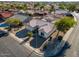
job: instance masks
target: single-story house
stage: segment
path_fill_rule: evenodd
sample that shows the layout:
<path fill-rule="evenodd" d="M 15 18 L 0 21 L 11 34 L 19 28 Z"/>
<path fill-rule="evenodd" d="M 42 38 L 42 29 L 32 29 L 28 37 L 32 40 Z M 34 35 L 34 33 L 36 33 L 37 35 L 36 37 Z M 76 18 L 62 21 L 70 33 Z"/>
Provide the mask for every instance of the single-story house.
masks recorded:
<path fill-rule="evenodd" d="M 21 22 L 26 23 L 30 21 L 31 19 L 31 17 L 27 15 L 20 14 L 16 14 L 13 16 L 9 18 L 15 18 L 20 20 Z"/>
<path fill-rule="evenodd" d="M 53 24 L 50 23 L 46 21 L 34 19 L 32 19 L 28 24 L 28 29 L 31 31 L 33 31 L 37 25 L 39 27 L 38 29 L 38 33 L 40 37 L 41 36 L 45 38 L 47 38 L 53 31 Z"/>

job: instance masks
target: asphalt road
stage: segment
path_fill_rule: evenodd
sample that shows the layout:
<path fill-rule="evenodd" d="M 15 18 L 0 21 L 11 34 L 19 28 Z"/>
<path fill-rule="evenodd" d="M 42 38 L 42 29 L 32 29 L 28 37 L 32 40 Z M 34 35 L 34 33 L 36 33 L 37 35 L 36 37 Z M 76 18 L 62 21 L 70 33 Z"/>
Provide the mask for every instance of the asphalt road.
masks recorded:
<path fill-rule="evenodd" d="M 77 21 L 78 19 L 77 23 L 78 22 L 73 31 L 68 39 L 68 43 L 72 46 L 66 50 L 62 51 L 61 52 L 59 56 L 60 56 L 64 57 L 62 56 L 67 57 L 79 57 L 79 17 L 78 13 L 77 16 L 75 13 L 74 16 L 75 14 Z"/>
<path fill-rule="evenodd" d="M 8 35 L 9 36 L 1 37 L 0 40 L 0 57 L 25 57 L 34 56 L 32 57 L 39 56 L 35 54 L 37 53 L 32 52 L 34 51 L 30 49 L 25 47 L 22 45 L 21 45 L 14 39 Z"/>

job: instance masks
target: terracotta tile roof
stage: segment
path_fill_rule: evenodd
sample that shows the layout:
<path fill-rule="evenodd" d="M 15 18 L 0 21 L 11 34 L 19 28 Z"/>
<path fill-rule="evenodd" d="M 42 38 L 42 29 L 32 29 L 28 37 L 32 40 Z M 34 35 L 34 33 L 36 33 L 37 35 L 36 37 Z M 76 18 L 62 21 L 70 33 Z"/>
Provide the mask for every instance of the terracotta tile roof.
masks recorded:
<path fill-rule="evenodd" d="M 12 16 L 13 14 L 13 13 L 5 11 L 5 12 L 0 13 L 0 17 L 7 18 Z"/>

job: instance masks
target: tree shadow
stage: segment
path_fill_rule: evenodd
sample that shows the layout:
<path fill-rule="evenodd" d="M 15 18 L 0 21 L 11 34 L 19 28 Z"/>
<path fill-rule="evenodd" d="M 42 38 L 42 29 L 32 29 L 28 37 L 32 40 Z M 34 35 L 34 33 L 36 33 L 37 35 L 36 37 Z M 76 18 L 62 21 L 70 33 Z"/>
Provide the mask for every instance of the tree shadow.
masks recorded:
<path fill-rule="evenodd" d="M 61 42 L 62 36 L 58 36 L 54 38 L 48 42 L 49 43 L 45 45 L 43 49 L 43 51 L 46 51 L 47 49 L 47 51 L 51 49 L 49 48 L 53 48 Z M 46 49 L 46 47 L 47 47 L 47 48 Z"/>
<path fill-rule="evenodd" d="M 27 38 L 20 43 L 20 45 L 21 45 L 27 42 L 30 38 L 29 36 L 28 38 Z"/>
<path fill-rule="evenodd" d="M 70 48 L 71 46 L 67 41 L 64 46 L 61 50 L 57 55 L 54 56 L 57 57 L 64 57 L 65 55 L 66 50 Z"/>
<path fill-rule="evenodd" d="M 61 50 L 60 50 L 58 48 L 59 52 L 56 55 L 53 55 L 53 54 L 56 51 L 52 52 L 52 50 L 51 47 L 53 47 L 53 46 L 56 47 L 61 41 L 64 42 L 64 40 L 62 41 L 62 36 L 58 36 L 58 39 L 54 38 L 54 40 L 52 45 L 50 45 L 50 41 L 49 43 L 48 46 L 45 46 L 45 49 L 44 49 L 44 55 L 45 57 L 61 57 L 62 56 L 62 57 L 66 55 L 64 54 L 68 48 L 69 49 L 71 46 L 68 42 L 65 42 L 65 44 L 63 48 L 61 48 Z M 56 43 L 55 42 L 56 42 Z M 55 45 L 55 46 L 54 46 Z M 50 49 L 51 49 L 51 50 Z"/>
<path fill-rule="evenodd" d="M 30 45 L 35 48 L 39 48 L 43 43 L 46 39 L 38 35 L 32 37 L 34 38 L 30 43 Z"/>

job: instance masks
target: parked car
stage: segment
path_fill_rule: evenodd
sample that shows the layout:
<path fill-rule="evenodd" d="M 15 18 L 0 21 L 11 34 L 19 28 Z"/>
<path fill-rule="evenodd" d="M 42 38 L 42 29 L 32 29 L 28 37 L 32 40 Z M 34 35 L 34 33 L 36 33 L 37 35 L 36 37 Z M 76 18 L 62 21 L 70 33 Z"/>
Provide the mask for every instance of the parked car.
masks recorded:
<path fill-rule="evenodd" d="M 7 32 L 0 30 L 0 37 L 5 36 L 8 34 Z"/>

